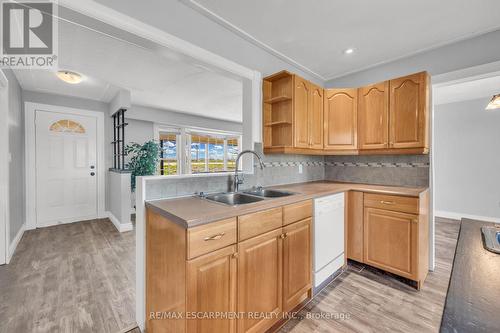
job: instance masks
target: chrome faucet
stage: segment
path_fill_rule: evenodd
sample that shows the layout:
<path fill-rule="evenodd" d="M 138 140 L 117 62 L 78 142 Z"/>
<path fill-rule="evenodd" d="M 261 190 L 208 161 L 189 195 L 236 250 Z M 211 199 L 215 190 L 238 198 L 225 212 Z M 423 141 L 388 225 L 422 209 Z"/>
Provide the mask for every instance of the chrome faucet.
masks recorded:
<path fill-rule="evenodd" d="M 244 181 L 242 176 L 240 177 L 238 173 L 238 170 L 239 160 L 243 154 L 249 153 L 254 154 L 258 159 L 261 170 L 264 168 L 264 164 L 260 155 L 254 151 L 252 150 L 242 150 L 237 156 L 235 163 L 235 171 L 233 185 L 233 191 L 237 193 L 239 189 L 239 185 L 243 184 L 243 180 Z"/>

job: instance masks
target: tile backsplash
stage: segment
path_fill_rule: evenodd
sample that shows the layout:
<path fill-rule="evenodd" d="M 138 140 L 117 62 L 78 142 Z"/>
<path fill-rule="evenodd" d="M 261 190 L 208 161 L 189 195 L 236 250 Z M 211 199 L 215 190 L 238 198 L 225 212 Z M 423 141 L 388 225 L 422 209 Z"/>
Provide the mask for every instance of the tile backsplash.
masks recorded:
<path fill-rule="evenodd" d="M 411 187 L 425 187 L 429 185 L 429 155 L 373 155 L 369 156 L 330 156 L 325 158 L 325 180 L 360 183 L 366 183 L 382 185 L 406 186 Z"/>
<path fill-rule="evenodd" d="M 263 171 L 256 165 L 254 175 L 244 175 L 244 184 L 240 187 L 243 189 L 258 185 L 267 186 L 323 180 L 386 185 L 393 185 L 415 187 L 423 187 L 429 185 L 429 155 L 388 155 L 366 156 L 327 156 L 285 155 L 278 154 L 262 155 L 262 147 L 261 143 L 255 143 L 255 150 L 263 156 L 264 167 Z M 148 181 L 146 187 L 146 200 L 151 200 L 191 195 L 197 192 L 222 192 L 232 190 L 233 173 L 229 173 L 225 175 L 199 175 L 195 177 L 178 178 L 168 177 Z M 303 170 L 299 174 L 299 168 Z"/>

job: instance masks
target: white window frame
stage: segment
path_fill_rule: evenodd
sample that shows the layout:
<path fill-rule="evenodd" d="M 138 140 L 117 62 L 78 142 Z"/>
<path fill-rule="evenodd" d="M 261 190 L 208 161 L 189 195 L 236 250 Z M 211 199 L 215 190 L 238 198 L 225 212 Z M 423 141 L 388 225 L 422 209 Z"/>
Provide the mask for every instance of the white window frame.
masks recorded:
<path fill-rule="evenodd" d="M 160 139 L 160 133 L 167 133 L 176 135 L 176 151 L 177 167 L 177 171 L 175 175 L 179 175 L 182 174 L 182 167 L 183 163 L 181 163 L 181 158 L 182 152 L 181 154 L 182 146 L 181 142 L 182 134 L 182 129 L 177 127 L 167 126 L 159 124 L 154 124 L 154 140 L 159 143 Z M 158 164 L 157 171 L 157 175 L 160 175 L 161 173 L 159 165 Z M 163 176 L 169 176 L 168 174 Z"/>
<path fill-rule="evenodd" d="M 187 174 L 205 174 L 227 172 L 231 172 L 234 170 L 227 170 L 228 153 L 227 148 L 227 139 L 237 137 L 238 139 L 238 148 L 241 152 L 242 137 L 241 133 L 221 131 L 207 130 L 190 128 L 186 128 L 186 135 L 188 139 L 186 142 L 186 150 L 188 153 L 187 158 L 189 161 L 186 166 Z M 222 137 L 224 141 L 223 146 L 224 146 L 223 161 L 223 171 L 209 172 L 209 154 L 208 145 L 205 151 L 205 171 L 203 172 L 193 173 L 191 167 L 191 135 L 206 135 L 210 136 L 211 135 L 215 136 Z"/>

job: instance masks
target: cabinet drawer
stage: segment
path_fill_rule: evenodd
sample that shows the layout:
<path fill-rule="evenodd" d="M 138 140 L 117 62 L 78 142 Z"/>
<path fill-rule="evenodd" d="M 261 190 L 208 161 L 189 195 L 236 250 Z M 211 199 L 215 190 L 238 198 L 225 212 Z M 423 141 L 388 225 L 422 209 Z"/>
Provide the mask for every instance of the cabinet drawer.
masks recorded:
<path fill-rule="evenodd" d="M 364 206 L 395 211 L 408 213 L 413 214 L 419 214 L 419 209 L 418 198 L 412 197 L 407 197 L 387 195 L 371 194 L 364 194 Z"/>
<path fill-rule="evenodd" d="M 279 208 L 275 208 L 254 213 L 245 215 L 238 217 L 238 239 L 241 241 L 252 237 L 281 227 L 282 225 L 282 207 L 277 207 Z"/>
<path fill-rule="evenodd" d="M 283 207 L 283 225 L 287 225 L 304 219 L 312 217 L 312 199 L 304 201 L 289 205 Z"/>
<path fill-rule="evenodd" d="M 237 230 L 236 217 L 188 229 L 187 232 L 187 255 L 189 259 L 199 256 L 235 243 L 237 242 Z"/>

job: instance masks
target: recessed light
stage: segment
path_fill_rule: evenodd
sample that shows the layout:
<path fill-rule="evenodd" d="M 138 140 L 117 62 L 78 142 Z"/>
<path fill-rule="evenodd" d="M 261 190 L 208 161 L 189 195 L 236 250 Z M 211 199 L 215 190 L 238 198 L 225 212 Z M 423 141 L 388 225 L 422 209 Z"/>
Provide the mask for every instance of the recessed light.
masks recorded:
<path fill-rule="evenodd" d="M 353 54 L 355 50 L 354 48 L 347 48 L 349 49 L 345 49 L 343 53 L 347 55 Z"/>
<path fill-rule="evenodd" d="M 58 77 L 58 78 L 67 83 L 72 84 L 76 84 L 80 83 L 83 79 L 81 74 L 74 72 L 65 70 L 61 70 L 56 73 Z"/>
<path fill-rule="evenodd" d="M 500 107 L 500 94 L 496 94 L 498 95 L 494 95 L 489 103 L 486 108 L 486 110 L 499 109 Z"/>

